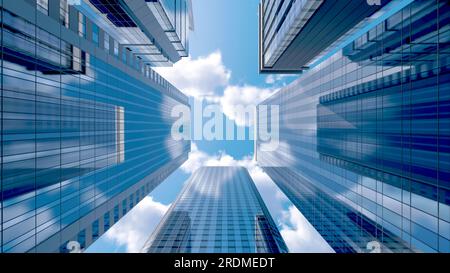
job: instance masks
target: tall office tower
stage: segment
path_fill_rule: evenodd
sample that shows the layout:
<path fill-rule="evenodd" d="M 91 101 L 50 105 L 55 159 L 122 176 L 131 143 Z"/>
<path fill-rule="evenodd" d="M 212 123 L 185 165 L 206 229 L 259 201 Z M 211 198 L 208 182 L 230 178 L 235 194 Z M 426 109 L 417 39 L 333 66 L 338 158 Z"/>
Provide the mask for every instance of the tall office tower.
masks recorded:
<path fill-rule="evenodd" d="M 143 252 L 154 253 L 192 253 L 282 253 L 288 250 L 278 230 L 262 200 L 247 170 L 242 167 L 202 167 L 195 172 L 186 183 L 184 188 L 154 232 L 144 245 Z"/>
<path fill-rule="evenodd" d="M 279 147 L 274 152 L 264 148 L 265 141 L 257 140 L 257 161 L 281 189 L 337 252 L 366 252 L 379 245 L 382 251 L 450 252 L 450 77 L 449 73 L 450 49 L 450 6 L 448 1 L 392 1 L 384 6 L 357 29 L 348 30 L 355 35 L 335 48 L 327 58 L 302 74 L 298 79 L 259 105 L 279 105 Z M 262 113 L 258 118 L 258 125 L 265 124 L 272 116 Z M 299 52 L 309 49 L 298 47 Z"/>
<path fill-rule="evenodd" d="M 134 12 L 140 1 L 109 1 L 28 0 L 24 1 L 1 0 L 1 193 L 0 197 L 1 219 L 1 252 L 65 252 L 68 241 L 77 241 L 83 250 L 106 231 L 171 173 L 186 160 L 190 147 L 189 141 L 176 141 L 171 138 L 171 126 L 174 121 L 170 113 L 174 105 L 188 105 L 188 98 L 153 71 L 149 66 L 159 65 L 165 55 L 169 61 L 175 61 L 186 54 L 176 41 L 176 37 L 169 43 L 169 31 L 160 37 L 141 25 L 157 29 L 158 24 L 149 5 L 159 4 L 142 1 L 138 14 Z"/>
<path fill-rule="evenodd" d="M 314 64 L 316 58 L 323 56 L 343 40 L 352 35 L 352 31 L 357 30 L 370 20 L 372 16 L 390 1 L 387 0 L 284 0 L 261 0 L 259 8 L 259 68 L 261 73 L 299 73 Z"/>

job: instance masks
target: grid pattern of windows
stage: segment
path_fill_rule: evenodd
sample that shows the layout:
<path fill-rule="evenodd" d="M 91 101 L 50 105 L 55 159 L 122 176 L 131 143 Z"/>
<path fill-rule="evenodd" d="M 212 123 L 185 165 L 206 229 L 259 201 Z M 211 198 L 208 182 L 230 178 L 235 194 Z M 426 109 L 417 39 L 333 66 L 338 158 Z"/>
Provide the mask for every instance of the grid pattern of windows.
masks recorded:
<path fill-rule="evenodd" d="M 157 77 L 147 78 L 136 72 L 129 74 L 118 68 L 118 60 L 109 56 L 100 58 L 95 56 L 95 52 L 85 52 L 79 48 L 40 28 L 38 22 L 30 22 L 2 7 L 1 26 L 2 35 L 1 60 L 2 93 L 1 100 L 1 152 L 2 194 L 1 252 L 45 251 L 63 251 L 67 242 L 61 234 L 73 232 L 72 226 L 80 227 L 80 231 L 70 239 L 85 238 L 85 248 L 108 227 L 103 212 L 98 215 L 97 223 L 82 224 L 81 219 L 90 215 L 99 207 L 112 200 L 112 207 L 104 209 L 115 212 L 114 221 L 118 219 L 155 187 L 184 161 L 190 148 L 189 141 L 174 141 L 170 135 L 171 124 L 175 121 L 169 115 L 173 106 L 187 103 L 187 98 L 173 90 L 169 91 L 156 83 Z M 119 203 L 129 199 L 122 214 L 118 216 Z M 71 31 L 64 28 L 60 31 Z"/>
<path fill-rule="evenodd" d="M 266 215 L 261 214 L 255 216 L 255 237 L 256 253 L 280 253 L 279 243 L 276 237 L 273 236 L 273 234 L 278 234 L 278 231 L 271 219 L 267 219 Z"/>
<path fill-rule="evenodd" d="M 189 47 L 188 40 L 188 35 L 193 23 L 190 18 L 191 14 L 190 5 L 187 0 L 159 0 L 157 1 L 147 1 L 148 6 L 166 34 L 170 41 L 181 57 L 185 57 L 188 56 L 188 51 Z"/>
<path fill-rule="evenodd" d="M 260 49 L 259 62 L 261 72 L 284 72 L 288 73 L 299 72 L 314 66 L 316 61 L 332 52 L 335 48 L 348 39 L 357 31 L 363 31 L 362 26 L 379 18 L 387 11 L 392 10 L 392 7 L 399 8 L 404 4 L 399 1 L 395 1 L 391 5 L 390 1 L 380 1 L 375 5 L 371 5 L 366 1 L 334 1 L 312 0 L 261 0 L 259 7 L 259 45 Z M 384 11 L 380 10 L 386 7 Z"/>
<path fill-rule="evenodd" d="M 90 0 L 91 4 L 93 4 L 97 9 L 103 13 L 107 14 L 108 19 L 117 27 L 136 27 L 136 24 L 134 22 L 123 8 L 121 4 L 120 4 L 118 0 L 107 0 L 109 1 L 101 0 L 96 1 Z"/>
<path fill-rule="evenodd" d="M 437 252 L 450 252 L 450 152 L 449 148 L 450 130 L 449 107 L 450 103 L 449 50 L 450 29 L 449 24 L 450 9 L 447 1 L 415 1 L 384 21 L 316 67 L 305 73 L 296 81 L 262 104 L 280 105 L 280 145 L 277 151 L 269 152 L 260 149 L 261 141 L 257 143 L 259 164 L 271 173 L 275 181 L 337 251 L 346 251 L 339 248 L 350 231 L 341 233 L 327 224 L 334 221 L 331 216 L 322 219 L 324 202 L 331 198 L 342 203 L 342 208 L 351 209 L 354 213 L 344 213 L 349 224 L 355 217 L 376 223 L 376 234 L 389 233 L 402 240 L 401 245 L 414 251 Z M 311 183 L 318 191 L 310 198 L 302 192 L 307 190 Z M 361 234 L 371 234 L 369 226 L 361 225 Z M 402 251 L 403 247 L 385 245 L 392 251 Z M 260 116 L 258 123 L 266 122 L 268 116 Z M 364 242 L 363 238 L 357 238 L 356 242 Z M 387 241 L 378 238 L 383 244 Z"/>
<path fill-rule="evenodd" d="M 223 253 L 287 252 L 287 248 L 283 240 L 246 169 L 242 167 L 203 167 L 196 171 L 186 183 L 185 187 L 155 231 L 144 246 L 144 252 Z"/>
<path fill-rule="evenodd" d="M 355 213 L 352 208 L 338 201 L 330 196 L 333 192 L 323 192 L 311 182 L 288 168 L 278 167 L 265 167 L 264 170 L 276 183 L 289 199 L 293 201 L 294 205 L 301 209 L 301 212 L 329 244 L 337 253 L 343 253 L 364 252 L 368 243 L 374 241 L 380 242 L 381 252 L 410 252 L 409 246 L 399 237 L 391 232 L 387 229 L 378 228 L 376 223 L 362 214 Z M 337 184 L 334 188 L 340 188 Z"/>
<path fill-rule="evenodd" d="M 156 73 L 146 73 L 143 63 L 142 57 L 138 57 L 137 61 L 135 55 L 139 51 L 139 47 L 131 48 L 127 47 L 127 51 L 122 51 L 122 61 L 126 64 L 137 70 L 148 78 L 156 81 L 173 95 L 178 96 L 179 92 L 168 82 Z M 103 31 L 103 41 L 100 41 L 100 28 L 95 23 L 91 22 L 92 26 L 91 31 L 91 41 L 98 47 L 102 46 L 109 54 L 110 46 L 110 40 L 111 36 L 107 33 Z M 69 1 L 65 0 L 60 0 L 60 23 L 64 26 L 68 28 L 69 24 Z M 78 28 L 78 33 L 81 37 L 86 38 L 88 34 L 86 24 L 89 19 L 82 12 L 77 12 Z M 168 62 L 167 58 L 161 55 L 158 56 L 150 55 L 145 56 L 151 56 L 152 61 L 159 62 Z M 112 54 L 118 57 L 120 44 L 113 39 L 113 50 Z M 156 54 L 153 50 L 159 50 L 152 44 L 152 52 Z M 182 56 L 187 56 L 187 46 L 186 48 Z M 41 9 L 45 6 L 43 1 Z M 48 12 L 42 11 L 47 15 L 48 15 Z M 37 3 L 37 9 L 39 9 L 39 5 Z M 150 52 L 145 52 L 146 54 Z"/>
<path fill-rule="evenodd" d="M 264 58 L 267 63 L 264 64 L 271 67 L 288 46 L 314 13 L 317 8 L 322 4 L 323 0 L 307 1 L 301 0 L 297 1 L 293 0 L 282 1 L 268 0 L 263 0 L 262 4 L 265 9 L 263 9 L 264 23 L 263 29 L 264 37 Z"/>

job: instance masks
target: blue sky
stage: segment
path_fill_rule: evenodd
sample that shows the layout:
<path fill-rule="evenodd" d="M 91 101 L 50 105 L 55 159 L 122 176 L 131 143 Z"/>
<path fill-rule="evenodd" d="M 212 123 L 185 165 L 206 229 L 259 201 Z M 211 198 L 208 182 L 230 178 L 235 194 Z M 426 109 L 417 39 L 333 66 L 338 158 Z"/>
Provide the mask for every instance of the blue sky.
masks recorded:
<path fill-rule="evenodd" d="M 225 117 L 240 122 L 231 115 L 227 115 L 227 109 L 235 103 L 256 103 L 296 78 L 291 76 L 268 76 L 258 74 L 258 0 L 229 0 L 225 1 L 193 0 L 195 30 L 190 37 L 190 57 L 179 62 L 172 68 L 157 70 L 160 74 L 186 93 L 197 98 L 210 98 L 209 103 L 220 103 L 224 109 Z M 252 160 L 254 144 L 252 140 L 236 141 L 195 141 L 188 161 L 161 184 L 146 198 L 90 247 L 86 252 L 134 252 L 138 251 L 182 188 L 184 182 L 196 168 L 202 165 L 243 165 L 247 167 L 291 251 L 298 252 L 333 251 L 275 185 Z"/>

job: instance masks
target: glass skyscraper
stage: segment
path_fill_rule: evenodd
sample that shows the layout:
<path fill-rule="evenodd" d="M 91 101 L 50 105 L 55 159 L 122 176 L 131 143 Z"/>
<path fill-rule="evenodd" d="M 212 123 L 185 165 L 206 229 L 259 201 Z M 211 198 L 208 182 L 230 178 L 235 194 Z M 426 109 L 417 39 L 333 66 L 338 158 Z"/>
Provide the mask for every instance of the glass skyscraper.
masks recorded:
<path fill-rule="evenodd" d="M 186 45 L 185 33 L 170 40 L 156 18 L 150 16 L 153 12 L 144 0 L 138 15 L 134 12 L 137 1 L 103 1 L 29 0 L 23 1 L 1 0 L 1 105 L 1 193 L 0 197 L 1 235 L 1 252 L 66 252 L 68 241 L 77 241 L 83 250 L 99 237 L 186 160 L 190 147 L 190 141 L 176 141 L 171 138 L 171 127 L 174 120 L 170 113 L 175 105 L 188 105 L 188 98 L 152 70 L 151 66 L 171 63 L 186 55 L 186 48 L 177 44 L 180 37 L 182 45 Z"/>
<path fill-rule="evenodd" d="M 449 73 L 450 47 L 450 6 L 448 1 L 419 1 L 393 1 L 379 7 L 379 11 L 346 32 L 345 36 L 355 38 L 348 41 L 344 39 L 326 54 L 320 53 L 316 59 L 321 61 L 305 70 L 299 78 L 259 105 L 279 105 L 280 139 L 278 150 L 266 151 L 262 140 L 257 141 L 256 157 L 259 164 L 333 248 L 336 252 L 369 252 L 374 240 L 384 252 L 450 252 L 450 77 Z M 264 125 L 271 115 L 260 115 L 257 122 Z M 307 48 L 297 47 L 297 51 L 309 52 Z"/>
<path fill-rule="evenodd" d="M 191 0 L 144 0 L 140 1 L 132 0 L 84 0 L 76 7 L 86 14 L 92 14 L 92 20 L 107 29 L 114 28 L 117 33 L 116 37 L 119 43 L 153 66 L 169 66 L 178 61 L 182 57 L 187 57 L 189 48 L 189 31 L 194 29 L 194 25 Z"/>
<path fill-rule="evenodd" d="M 388 0 L 379 0 L 377 5 L 369 5 L 370 0 L 269 0 L 261 0 L 259 10 L 259 67 L 261 73 L 285 73 L 300 72 L 314 65 L 315 59 L 324 55 L 343 39 L 352 35 L 351 30 L 359 29 L 377 12 L 389 2 Z"/>
<path fill-rule="evenodd" d="M 242 167 L 201 167 L 191 176 L 180 194 L 154 232 L 144 245 L 143 252 L 154 253 L 279 253 L 287 252 L 288 250 L 275 224 L 263 202 L 246 168 Z"/>

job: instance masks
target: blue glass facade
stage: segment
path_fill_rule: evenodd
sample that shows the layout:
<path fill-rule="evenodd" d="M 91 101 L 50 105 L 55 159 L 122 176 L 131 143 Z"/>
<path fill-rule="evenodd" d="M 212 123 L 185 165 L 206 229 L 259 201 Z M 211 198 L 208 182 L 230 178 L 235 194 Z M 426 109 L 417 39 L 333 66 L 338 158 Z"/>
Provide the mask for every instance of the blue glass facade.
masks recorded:
<path fill-rule="evenodd" d="M 325 52 L 333 46 L 342 37 L 351 35 L 350 30 L 359 28 L 361 21 L 368 20 L 372 17 L 378 17 L 382 14 L 376 13 L 391 1 L 385 0 L 380 0 L 378 5 L 369 5 L 369 1 L 363 0 L 340 1 L 330 0 L 326 1 L 322 0 L 261 0 L 259 12 L 259 68 L 261 73 L 300 73 L 311 66 L 311 63 L 318 54 Z M 393 0 L 397 2 L 402 0 Z"/>
<path fill-rule="evenodd" d="M 449 68 L 450 6 L 448 1 L 414 1 L 385 20 L 378 23 L 361 36 L 318 65 L 307 71 L 294 82 L 261 104 L 280 106 L 280 145 L 277 151 L 268 152 L 261 149 L 262 141 L 257 142 L 257 160 L 297 207 L 337 252 L 367 251 L 366 244 L 373 240 L 380 242 L 384 251 L 395 251 L 450 252 L 450 170 Z M 334 214 L 327 214 L 326 207 L 333 207 L 338 211 Z M 258 116 L 258 123 L 265 123 L 268 116 Z"/>
<path fill-rule="evenodd" d="M 174 119 L 170 114 L 173 106 L 181 104 L 188 105 L 188 98 L 168 83 L 129 52 L 123 62 L 113 53 L 115 49 L 104 49 L 103 39 L 110 36 L 90 21 L 88 17 L 84 18 L 83 35 L 79 35 L 75 17 L 60 20 L 59 15 L 68 16 L 67 10 L 68 6 L 58 3 L 56 16 L 52 18 L 56 6 L 49 6 L 47 14 L 26 2 L 8 1 L 1 2 L 1 193 L 0 197 L 1 219 L 1 252 L 65 252 L 67 241 L 78 241 L 84 249 L 108 229 L 186 160 L 190 147 L 189 141 L 176 141 L 171 138 L 170 130 Z M 80 15 L 71 5 L 68 13 Z M 70 27 L 62 23 L 69 21 Z M 112 45 L 117 42 L 110 40 Z"/>
<path fill-rule="evenodd" d="M 260 196 L 247 170 L 242 167 L 202 167 L 195 172 L 186 183 L 184 188 L 163 219 L 144 246 L 143 252 L 156 253 L 250 253 L 278 253 L 287 252 L 288 250 L 278 230 Z"/>
<path fill-rule="evenodd" d="M 134 54 L 154 66 L 170 66 L 178 61 L 183 57 L 187 57 L 189 50 L 189 33 L 193 28 L 192 4 L 190 0 L 144 0 L 140 1 L 130 0 L 84 0 L 75 7 L 87 14 L 95 14 L 93 21 L 101 24 L 105 29 L 114 28 L 118 34 L 116 37 L 122 45 L 133 50 Z"/>

